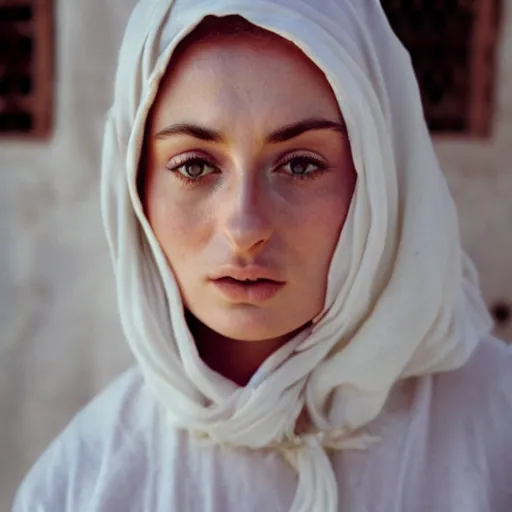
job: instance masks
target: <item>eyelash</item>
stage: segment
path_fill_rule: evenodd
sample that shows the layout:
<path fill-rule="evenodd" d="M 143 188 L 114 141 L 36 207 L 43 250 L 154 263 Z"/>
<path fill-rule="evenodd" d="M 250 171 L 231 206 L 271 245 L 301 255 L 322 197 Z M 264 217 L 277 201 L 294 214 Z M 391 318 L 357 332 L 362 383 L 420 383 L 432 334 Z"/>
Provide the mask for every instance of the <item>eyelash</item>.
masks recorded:
<path fill-rule="evenodd" d="M 178 169 L 195 164 L 205 164 L 217 170 L 215 164 L 208 158 L 204 156 L 200 156 L 194 153 L 187 153 L 172 159 L 175 161 L 172 166 L 167 165 L 167 169 L 172 173 L 175 178 L 180 180 L 184 184 L 190 187 L 193 187 L 198 185 L 205 179 L 209 177 L 212 173 L 194 178 L 183 175 Z"/>
<path fill-rule="evenodd" d="M 172 166 L 167 166 L 168 170 L 185 185 L 192 187 L 199 185 L 203 180 L 207 179 L 210 175 L 215 174 L 218 169 L 211 159 L 204 156 L 200 156 L 195 153 L 186 153 L 175 158 Z M 317 178 L 329 168 L 325 162 L 307 152 L 300 152 L 289 155 L 275 167 L 280 169 L 293 162 L 304 162 L 308 166 L 312 164 L 318 168 L 303 175 L 295 175 L 290 172 L 286 173 L 291 180 L 301 183 Z M 178 169 L 195 164 L 204 164 L 215 169 L 213 172 L 200 176 L 196 178 L 188 177 L 181 173 Z"/>

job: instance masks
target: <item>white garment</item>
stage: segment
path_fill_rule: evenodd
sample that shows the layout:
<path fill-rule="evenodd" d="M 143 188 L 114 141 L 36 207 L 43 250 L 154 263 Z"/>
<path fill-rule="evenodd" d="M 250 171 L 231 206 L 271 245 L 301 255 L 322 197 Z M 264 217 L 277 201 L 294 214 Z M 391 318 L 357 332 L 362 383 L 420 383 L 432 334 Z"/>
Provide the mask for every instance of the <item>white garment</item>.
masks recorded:
<path fill-rule="evenodd" d="M 103 164 L 103 215 L 114 262 L 120 312 L 125 334 L 148 386 L 165 414 L 168 431 L 162 418 L 122 437 L 141 436 L 148 452 L 160 456 L 158 441 L 182 429 L 220 444 L 264 450 L 274 447 L 298 473 L 298 483 L 284 465 L 275 471 L 289 479 L 283 483 L 283 503 L 295 512 L 336 512 L 349 499 L 339 488 L 341 473 L 331 463 L 327 451 L 354 448 L 367 449 L 360 457 L 377 460 L 386 443 L 383 433 L 369 427 L 381 413 L 389 393 L 398 380 L 421 375 L 419 389 L 428 395 L 410 410 L 411 422 L 390 434 L 396 441 L 401 428 L 410 441 L 397 468 L 380 465 L 381 478 L 391 478 L 400 469 L 405 486 L 417 466 L 425 465 L 425 479 L 437 479 L 421 440 L 436 441 L 425 436 L 436 417 L 428 418 L 428 412 L 442 409 L 445 390 L 430 405 L 431 381 L 451 382 L 448 376 L 430 379 L 429 375 L 462 367 L 491 327 L 473 266 L 461 249 L 455 209 L 437 161 L 424 121 L 417 85 L 408 56 L 392 32 L 378 0 L 141 0 L 130 19 L 120 56 L 114 101 L 106 125 Z M 187 326 L 177 285 L 143 212 L 135 184 L 146 117 L 175 46 L 207 15 L 237 14 L 292 41 L 323 70 L 337 98 L 347 126 L 358 179 L 350 211 L 330 266 L 325 309 L 309 331 L 305 331 L 266 360 L 245 388 L 240 388 L 203 364 Z M 252 486 L 256 479 L 258 463 L 244 473 L 248 461 L 267 460 L 262 452 L 233 465 L 223 461 L 218 448 L 203 463 L 212 465 L 201 484 L 210 490 L 216 481 L 215 467 L 226 468 L 236 483 Z M 182 447 L 169 448 L 169 475 L 177 489 L 186 488 L 191 481 L 185 470 L 176 471 L 172 463 L 187 465 L 195 456 L 185 435 Z M 119 469 L 115 460 L 102 462 L 98 485 L 105 490 Z M 295 437 L 295 422 L 304 409 L 311 420 L 307 436 Z M 445 452 L 433 447 L 436 453 L 457 453 L 464 462 L 470 456 L 466 445 L 453 439 L 454 446 L 444 446 Z M 405 499 L 410 490 L 395 486 L 387 501 Z M 158 488 L 151 484 L 140 489 L 151 500 Z M 245 510 L 244 505 L 230 497 L 231 510 Z M 487 404 L 475 402 L 475 414 L 484 413 Z M 452 401 L 450 412 L 456 422 L 457 401 Z M 130 495 L 137 492 L 134 481 L 124 490 Z M 259 499 L 265 499 L 264 483 L 258 490 Z M 180 504 L 172 501 L 166 504 L 181 511 Z M 478 434 L 475 441 L 492 443 Z M 334 460 L 345 460 L 342 452 Z"/>
<path fill-rule="evenodd" d="M 288 512 L 296 489 L 296 474 L 276 451 L 239 451 L 226 447 L 198 445 L 194 437 L 186 432 L 169 429 L 163 408 L 144 384 L 139 371 L 136 367 L 125 374 L 75 418 L 65 431 L 50 447 L 32 470 L 20 490 L 12 512 Z M 371 427 L 383 440 L 364 451 L 337 451 L 331 459 L 339 488 L 339 512 L 511 512 L 512 505 L 512 349 L 494 339 L 483 343 L 466 366 L 453 372 L 404 380 L 395 386 L 382 413 Z"/>

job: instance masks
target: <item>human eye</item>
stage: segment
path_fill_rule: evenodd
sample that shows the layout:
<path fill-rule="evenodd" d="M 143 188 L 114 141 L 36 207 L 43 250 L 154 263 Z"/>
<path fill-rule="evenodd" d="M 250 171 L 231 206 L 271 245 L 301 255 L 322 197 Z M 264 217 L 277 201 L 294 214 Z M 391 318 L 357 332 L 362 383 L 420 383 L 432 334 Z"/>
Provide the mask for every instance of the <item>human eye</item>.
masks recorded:
<path fill-rule="evenodd" d="M 177 178 L 190 182 L 199 180 L 218 170 L 213 163 L 204 156 L 193 153 L 186 153 L 173 158 L 169 161 L 166 167 L 168 170 L 175 174 Z"/>
<path fill-rule="evenodd" d="M 316 177 L 321 172 L 327 169 L 327 164 L 318 157 L 306 152 L 307 153 L 297 153 L 289 155 L 280 164 L 278 168 L 284 170 L 285 173 L 289 174 L 292 179 L 303 179 Z"/>

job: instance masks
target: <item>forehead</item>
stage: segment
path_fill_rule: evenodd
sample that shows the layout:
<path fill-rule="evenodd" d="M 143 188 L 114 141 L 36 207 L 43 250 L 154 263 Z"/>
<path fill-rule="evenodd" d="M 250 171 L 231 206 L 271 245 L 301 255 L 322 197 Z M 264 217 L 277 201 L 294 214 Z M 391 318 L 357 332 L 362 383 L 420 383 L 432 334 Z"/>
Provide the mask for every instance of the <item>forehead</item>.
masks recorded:
<path fill-rule="evenodd" d="M 321 116 L 340 119 L 338 104 L 330 86 L 322 71 L 293 44 L 273 34 L 264 38 L 248 34 L 209 37 L 192 42 L 179 50 L 172 59 L 160 86 L 153 110 L 153 120 L 156 125 L 172 120 L 187 121 L 201 120 L 214 122 L 243 114 L 246 118 L 261 121 L 265 119 L 274 126 L 277 121 L 282 123 L 293 122 L 300 118 Z"/>

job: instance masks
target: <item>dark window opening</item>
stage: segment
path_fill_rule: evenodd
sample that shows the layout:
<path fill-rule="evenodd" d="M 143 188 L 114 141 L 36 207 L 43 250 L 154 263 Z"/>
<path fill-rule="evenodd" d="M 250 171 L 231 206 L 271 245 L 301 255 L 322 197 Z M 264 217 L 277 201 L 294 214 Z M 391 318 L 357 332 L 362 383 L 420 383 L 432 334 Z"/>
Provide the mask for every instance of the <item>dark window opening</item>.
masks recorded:
<path fill-rule="evenodd" d="M 46 138 L 51 132 L 53 101 L 52 95 L 53 59 L 53 0 L 0 0 L 0 137 L 37 138 Z"/>
<path fill-rule="evenodd" d="M 410 53 L 420 87 L 426 120 L 432 133 L 483 136 L 489 136 L 491 129 L 494 89 L 496 43 L 501 5 L 500 0 L 434 0 L 413 2 L 409 0 L 382 0 L 382 5 L 395 32 Z"/>

